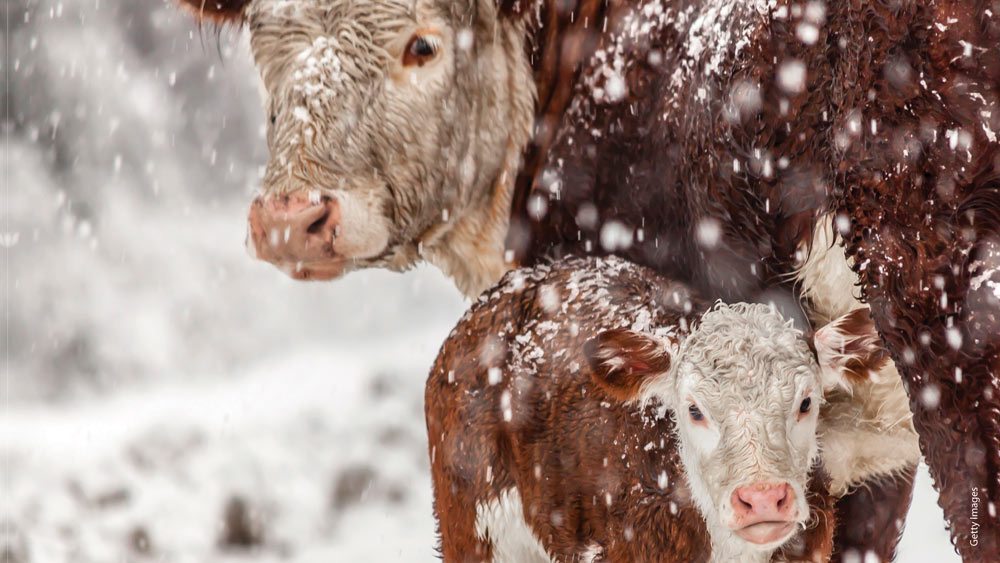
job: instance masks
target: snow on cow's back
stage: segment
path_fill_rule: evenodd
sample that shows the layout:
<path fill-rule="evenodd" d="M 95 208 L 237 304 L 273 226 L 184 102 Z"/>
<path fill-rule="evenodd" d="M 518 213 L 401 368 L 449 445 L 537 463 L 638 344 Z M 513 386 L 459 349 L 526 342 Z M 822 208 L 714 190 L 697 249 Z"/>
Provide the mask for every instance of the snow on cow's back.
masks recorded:
<path fill-rule="evenodd" d="M 613 104 L 621 101 L 629 95 L 626 75 L 630 67 L 635 65 L 636 54 L 649 52 L 648 63 L 656 67 L 666 60 L 673 60 L 673 71 L 668 79 L 669 91 L 665 93 L 665 105 L 677 107 L 686 98 L 693 102 L 708 103 L 713 94 L 701 83 L 714 79 L 751 44 L 755 34 L 759 33 L 768 20 L 769 4 L 766 0 L 713 0 L 685 5 L 661 0 L 647 0 L 626 15 L 609 45 L 596 51 L 588 73 L 584 79 L 592 94 L 591 98 L 598 104 Z M 666 34 L 683 37 L 682 47 L 674 51 L 650 50 L 650 45 Z M 590 100 L 578 98 L 572 112 L 583 115 Z"/>

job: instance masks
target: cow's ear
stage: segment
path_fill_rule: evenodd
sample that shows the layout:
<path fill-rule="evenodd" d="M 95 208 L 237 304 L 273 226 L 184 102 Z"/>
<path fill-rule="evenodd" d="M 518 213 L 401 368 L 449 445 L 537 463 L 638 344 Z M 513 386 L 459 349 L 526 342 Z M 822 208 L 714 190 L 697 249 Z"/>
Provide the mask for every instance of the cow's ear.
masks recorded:
<path fill-rule="evenodd" d="M 822 376 L 824 389 L 828 390 L 839 386 L 849 390 L 853 385 L 871 378 L 889 364 L 890 358 L 875 327 L 868 308 L 860 308 L 834 320 L 816 332 L 813 341 Z"/>
<path fill-rule="evenodd" d="M 182 6 L 187 8 L 194 13 L 200 20 L 206 20 L 218 23 L 234 23 L 242 21 L 244 10 L 251 0 L 179 0 Z"/>
<path fill-rule="evenodd" d="M 584 344 L 584 352 L 590 364 L 593 379 L 595 383 L 613 397 L 623 402 L 633 401 L 639 397 L 642 386 L 651 378 L 666 373 L 670 366 L 670 354 L 664 341 L 650 334 L 621 329 L 605 331 Z"/>

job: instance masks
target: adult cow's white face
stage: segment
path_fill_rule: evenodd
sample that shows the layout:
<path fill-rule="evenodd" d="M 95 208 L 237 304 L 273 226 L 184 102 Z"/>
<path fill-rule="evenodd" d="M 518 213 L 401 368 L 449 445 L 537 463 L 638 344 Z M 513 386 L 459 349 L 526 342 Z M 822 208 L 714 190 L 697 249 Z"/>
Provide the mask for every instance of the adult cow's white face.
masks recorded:
<path fill-rule="evenodd" d="M 531 128 L 533 87 L 524 51 L 522 25 L 499 17 L 493 0 L 253 0 L 240 5 L 237 11 L 248 25 L 253 53 L 264 85 L 270 157 L 260 195 L 250 207 L 248 245 L 253 253 L 299 279 L 332 279 L 359 267 L 378 266 L 402 271 L 422 257 L 431 260 L 469 289 L 490 283 L 502 273 L 502 247 L 509 211 L 509 180 L 502 171 L 513 166 Z M 487 267 L 466 265 L 454 256 L 471 255 L 468 246 L 498 246 L 478 249 L 498 262 Z M 200 0 L 184 0 L 197 9 Z"/>

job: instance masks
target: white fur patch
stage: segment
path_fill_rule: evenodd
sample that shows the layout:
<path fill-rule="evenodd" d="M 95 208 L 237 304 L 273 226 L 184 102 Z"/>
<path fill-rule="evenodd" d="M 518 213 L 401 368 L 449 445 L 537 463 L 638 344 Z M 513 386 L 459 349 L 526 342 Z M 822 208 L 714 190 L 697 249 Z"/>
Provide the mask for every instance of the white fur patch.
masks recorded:
<path fill-rule="evenodd" d="M 502 492 L 500 496 L 486 503 L 478 503 L 476 527 L 478 536 L 484 539 L 488 537 L 492 544 L 494 563 L 548 563 L 552 561 L 541 544 L 535 537 L 529 525 L 524 519 L 523 507 L 519 491 L 515 488 L 510 488 Z"/>
<path fill-rule="evenodd" d="M 334 242 L 334 250 L 342 256 L 358 259 L 371 258 L 383 253 L 389 243 L 390 229 L 388 221 L 378 209 L 378 202 L 373 198 L 365 198 L 366 192 L 350 192 L 336 190 L 332 192 L 338 204 L 340 217 Z"/>
<path fill-rule="evenodd" d="M 798 250 L 804 257 L 796 273 L 796 281 L 801 284 L 803 295 L 811 301 L 814 309 L 822 318 L 820 324 L 824 324 L 861 306 L 856 287 L 858 281 L 845 254 L 844 247 L 838 242 L 833 240 L 832 217 L 828 215 L 818 221 L 813 236 L 811 252 L 804 245 Z"/>
<path fill-rule="evenodd" d="M 599 544 L 593 543 L 586 547 L 586 549 L 580 554 L 579 559 L 580 563 L 594 563 L 598 560 L 597 558 L 603 554 L 603 550 Z"/>
<path fill-rule="evenodd" d="M 819 436 L 823 463 L 832 479 L 831 493 L 840 495 L 872 478 L 893 476 L 917 463 L 921 457 L 906 394 L 895 366 L 891 363 L 873 377 L 871 384 L 863 384 L 849 392 L 836 392 L 829 395 L 820 420 Z M 826 323 L 864 305 L 856 294 L 858 280 L 840 242 L 833 240 L 832 216 L 828 215 L 817 222 L 810 253 L 804 246 L 800 250 L 804 257 L 796 276 L 804 295 L 811 301 L 817 324 Z"/>

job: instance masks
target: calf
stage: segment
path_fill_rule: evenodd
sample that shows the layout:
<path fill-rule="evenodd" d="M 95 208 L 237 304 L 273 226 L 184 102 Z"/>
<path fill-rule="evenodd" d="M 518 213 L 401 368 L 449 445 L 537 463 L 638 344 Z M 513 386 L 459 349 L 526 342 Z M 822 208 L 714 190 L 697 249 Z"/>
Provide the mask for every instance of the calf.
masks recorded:
<path fill-rule="evenodd" d="M 619 259 L 571 259 L 509 274 L 497 289 L 483 297 L 460 322 L 443 347 L 426 387 L 426 415 L 442 555 L 446 561 L 595 561 L 702 561 L 765 561 L 771 558 L 827 560 L 832 546 L 833 506 L 822 485 L 807 486 L 809 471 L 818 457 L 817 423 L 824 390 L 853 385 L 878 355 L 877 338 L 851 338 L 842 331 L 862 327 L 874 336 L 872 324 L 832 323 L 813 339 L 824 362 L 820 367 L 807 339 L 769 306 L 747 304 L 707 306 L 685 286 Z"/>

